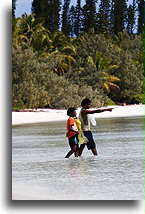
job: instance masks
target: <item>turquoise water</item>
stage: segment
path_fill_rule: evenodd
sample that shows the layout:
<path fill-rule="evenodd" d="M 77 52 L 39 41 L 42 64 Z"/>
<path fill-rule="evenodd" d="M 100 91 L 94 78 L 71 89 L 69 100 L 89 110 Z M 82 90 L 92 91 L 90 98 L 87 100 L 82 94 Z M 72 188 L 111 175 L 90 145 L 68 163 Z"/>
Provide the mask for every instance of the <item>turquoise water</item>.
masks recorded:
<path fill-rule="evenodd" d="M 34 194 L 36 194 L 38 199 L 43 196 L 43 199 L 70 200 L 139 200 L 143 199 L 143 120 L 142 116 L 137 118 L 126 118 L 104 119 L 97 119 L 97 126 L 91 128 L 96 142 L 99 156 L 97 157 L 92 155 L 92 153 L 85 148 L 82 157 L 76 159 L 73 155 L 68 159 L 64 158 L 69 149 L 68 143 L 65 137 L 65 122 L 59 122 L 35 124 L 28 125 L 14 126 L 12 130 L 12 182 L 15 187 L 19 186 L 23 187 L 27 186 L 40 191 L 30 192 L 32 199 Z M 21 193 L 21 188 L 17 191 Z M 24 194 L 25 189 L 24 187 L 23 192 Z"/>

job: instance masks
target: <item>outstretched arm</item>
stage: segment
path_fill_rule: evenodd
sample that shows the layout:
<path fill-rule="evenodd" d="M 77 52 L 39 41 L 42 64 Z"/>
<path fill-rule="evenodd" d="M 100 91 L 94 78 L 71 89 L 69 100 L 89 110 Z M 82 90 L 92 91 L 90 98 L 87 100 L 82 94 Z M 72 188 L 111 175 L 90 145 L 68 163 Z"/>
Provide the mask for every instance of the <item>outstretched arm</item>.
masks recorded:
<path fill-rule="evenodd" d="M 110 112 L 115 108 L 107 108 L 105 109 L 101 109 L 91 110 L 87 109 L 82 111 L 82 115 L 85 116 L 88 114 L 101 113 L 106 111 L 110 111 Z"/>

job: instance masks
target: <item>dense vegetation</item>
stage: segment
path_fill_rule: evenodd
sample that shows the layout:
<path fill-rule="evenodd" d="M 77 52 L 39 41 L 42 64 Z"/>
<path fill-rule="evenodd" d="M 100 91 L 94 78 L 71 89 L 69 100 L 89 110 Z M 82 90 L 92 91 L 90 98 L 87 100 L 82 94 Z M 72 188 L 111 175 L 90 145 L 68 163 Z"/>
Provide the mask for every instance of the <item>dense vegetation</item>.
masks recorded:
<path fill-rule="evenodd" d="M 127 6 L 126 1 L 117 1 L 121 4 L 119 6 L 116 1 L 100 1 L 98 12 L 96 9 L 96 1 L 87 1 L 81 8 L 81 1 L 78 0 L 76 6 L 70 6 L 70 0 L 65 0 L 63 6 L 61 1 L 55 0 L 32 0 L 32 14 L 28 15 L 24 14 L 16 19 L 15 15 L 16 1 L 13 1 L 13 22 L 12 26 L 13 34 L 13 45 L 12 50 L 13 70 L 12 75 L 13 79 L 12 88 L 12 99 L 13 107 L 24 108 L 36 108 L 40 107 L 63 108 L 67 108 L 71 106 L 79 107 L 82 99 L 87 97 L 93 100 L 93 106 L 99 107 L 105 105 L 117 103 L 143 103 L 143 10 L 140 6 L 143 1 L 138 0 Z M 115 11 L 119 11 L 119 19 Z M 120 12 L 126 11 L 125 16 Z M 138 15 L 134 16 L 137 9 Z M 62 17 L 60 18 L 60 11 Z"/>

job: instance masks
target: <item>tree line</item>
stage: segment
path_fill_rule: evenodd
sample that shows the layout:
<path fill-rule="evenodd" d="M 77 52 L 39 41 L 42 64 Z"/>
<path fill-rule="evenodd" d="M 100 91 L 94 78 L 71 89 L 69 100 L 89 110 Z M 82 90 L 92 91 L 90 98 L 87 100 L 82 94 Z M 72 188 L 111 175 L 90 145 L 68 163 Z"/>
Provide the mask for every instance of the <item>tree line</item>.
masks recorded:
<path fill-rule="evenodd" d="M 48 17 L 48 7 L 44 4 L 42 8 L 46 10 L 48 20 L 45 25 L 45 18 L 41 16 L 41 7 L 39 7 L 40 17 L 36 12 L 29 15 L 25 13 L 20 17 L 15 18 L 14 13 L 16 5 L 13 0 L 12 42 L 13 40 L 12 51 L 12 102 L 13 108 L 37 108 L 41 107 L 62 108 L 67 108 L 71 106 L 79 107 L 82 99 L 87 97 L 93 100 L 93 106 L 111 105 L 117 103 L 143 103 L 143 34 L 138 32 L 134 33 L 124 28 L 116 33 L 111 31 L 110 24 L 107 29 L 106 26 L 100 18 L 93 22 L 101 26 L 105 26 L 105 30 L 97 31 L 97 27 L 92 25 L 86 30 L 77 34 L 75 33 L 74 28 L 69 27 L 63 28 L 63 24 L 62 20 L 60 22 L 60 3 L 58 9 L 56 18 L 54 15 L 54 10 L 50 9 L 53 13 L 52 18 Z M 51 3 L 59 4 L 57 0 L 49 1 L 40 0 L 31 2 L 34 9 L 34 3 L 45 3 L 51 2 L 50 6 L 55 6 Z M 82 9 L 86 8 L 87 2 L 91 7 L 85 11 L 91 11 L 92 6 L 96 4 L 96 1 L 86 1 L 86 4 L 81 9 L 80 17 L 82 14 Z M 63 19 L 64 11 L 67 8 L 72 9 L 69 6 L 70 1 L 64 1 L 62 14 Z M 100 12 L 100 16 L 104 16 L 99 7 Z M 100 5 L 104 3 L 109 1 L 101 1 Z M 67 22 L 73 19 L 67 19 L 63 22 Z M 84 29 L 81 21 L 81 28 L 77 29 Z M 65 29 L 70 33 L 65 33 L 63 29 Z M 73 29 L 73 33 L 69 31 L 67 29 Z M 67 26 L 72 26 L 70 21 Z M 138 21 L 140 16 L 138 12 Z M 53 23 L 59 23 L 57 26 Z M 110 11 L 109 17 L 112 15 Z M 85 18 L 82 22 L 85 23 Z M 72 23 L 75 27 L 75 22 Z M 77 7 L 79 1 L 77 1 Z"/>
<path fill-rule="evenodd" d="M 122 32 L 126 28 L 131 35 L 135 31 L 138 33 L 143 33 L 143 22 L 144 4 L 144 0 L 119 0 L 121 1 L 115 0 L 84 0 L 86 1 L 77 0 L 76 5 L 71 5 L 71 0 L 33 0 L 31 6 L 31 10 L 34 15 L 35 13 L 35 18 L 39 18 L 43 20 L 43 26 L 52 31 L 59 29 L 67 36 L 74 36 L 79 37 L 82 33 L 87 32 L 92 28 L 94 28 L 96 33 L 109 32 L 109 33 L 117 35 L 118 32 Z M 15 14 L 16 4 L 17 0 L 13 0 L 13 17 Z"/>

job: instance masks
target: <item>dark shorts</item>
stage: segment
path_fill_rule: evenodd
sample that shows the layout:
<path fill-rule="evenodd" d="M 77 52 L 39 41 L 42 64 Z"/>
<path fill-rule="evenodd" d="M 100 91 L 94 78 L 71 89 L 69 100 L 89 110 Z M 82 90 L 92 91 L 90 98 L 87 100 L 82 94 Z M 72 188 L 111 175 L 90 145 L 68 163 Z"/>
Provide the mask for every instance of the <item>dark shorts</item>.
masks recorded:
<path fill-rule="evenodd" d="M 77 148 L 79 148 L 78 141 L 78 134 L 77 134 L 73 135 L 73 136 L 69 138 L 69 144 L 71 148 L 75 145 L 77 145 Z"/>
<path fill-rule="evenodd" d="M 84 131 L 84 134 L 88 140 L 87 145 L 86 143 L 88 150 L 89 150 L 97 147 L 96 146 L 96 145 L 94 141 L 93 136 L 91 131 Z"/>

